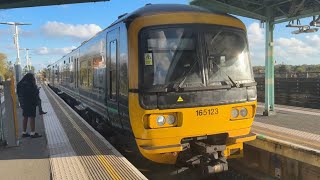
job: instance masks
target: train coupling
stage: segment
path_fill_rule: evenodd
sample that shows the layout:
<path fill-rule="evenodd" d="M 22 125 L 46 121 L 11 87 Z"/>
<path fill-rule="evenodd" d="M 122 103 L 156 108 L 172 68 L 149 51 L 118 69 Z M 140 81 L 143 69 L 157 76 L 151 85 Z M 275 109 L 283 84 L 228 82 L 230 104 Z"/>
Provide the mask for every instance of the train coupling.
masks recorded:
<path fill-rule="evenodd" d="M 223 172 L 228 170 L 228 165 L 224 152 L 226 148 L 226 145 L 211 145 L 201 141 L 197 141 L 193 142 L 189 142 L 191 143 L 188 145 L 184 145 L 184 151 L 179 154 L 178 160 L 180 165 L 184 162 L 184 166 L 186 166 L 190 168 L 193 167 L 200 167 L 202 171 L 203 174 L 211 174 Z"/>
<path fill-rule="evenodd" d="M 226 149 L 226 145 L 212 145 L 199 141 L 193 143 L 193 147 L 196 151 L 202 155 L 202 157 L 200 163 L 201 168 L 202 166 L 203 173 L 208 174 L 218 173 L 220 172 L 227 171 L 228 169 L 228 164 L 225 156 L 224 155 L 224 150 Z"/>

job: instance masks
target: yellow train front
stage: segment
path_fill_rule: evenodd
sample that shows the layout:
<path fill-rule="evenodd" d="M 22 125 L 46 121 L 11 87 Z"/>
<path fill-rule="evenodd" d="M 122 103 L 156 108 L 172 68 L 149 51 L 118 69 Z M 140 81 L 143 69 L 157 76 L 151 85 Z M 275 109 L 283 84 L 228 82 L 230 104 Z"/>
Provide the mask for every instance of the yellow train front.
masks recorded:
<path fill-rule="evenodd" d="M 256 111 L 256 84 L 254 80 L 249 53 L 246 31 L 244 24 L 237 18 L 224 14 L 214 13 L 197 7 L 184 5 L 147 5 L 132 13 L 123 15 L 114 23 L 53 64 L 48 67 L 48 80 L 50 85 L 95 128 L 101 128 L 103 123 L 121 132 L 131 132 L 142 155 L 148 159 L 158 163 L 175 164 L 183 166 L 203 166 L 208 174 L 227 170 L 227 158 L 240 157 L 243 151 L 243 142 L 255 139 L 255 135 L 249 133 Z"/>
<path fill-rule="evenodd" d="M 152 5 L 146 8 L 144 14 L 134 19 L 130 24 L 128 31 L 129 63 L 129 113 L 131 125 L 138 147 L 143 156 L 153 161 L 161 163 L 178 164 L 185 166 L 194 166 L 207 164 L 207 173 L 219 172 L 227 169 L 226 158 L 238 157 L 242 155 L 243 149 L 243 142 L 255 139 L 255 135 L 249 133 L 256 111 L 256 84 L 253 76 L 248 46 L 245 26 L 241 21 L 232 16 L 215 13 L 189 6 L 169 6 L 160 8 Z"/>

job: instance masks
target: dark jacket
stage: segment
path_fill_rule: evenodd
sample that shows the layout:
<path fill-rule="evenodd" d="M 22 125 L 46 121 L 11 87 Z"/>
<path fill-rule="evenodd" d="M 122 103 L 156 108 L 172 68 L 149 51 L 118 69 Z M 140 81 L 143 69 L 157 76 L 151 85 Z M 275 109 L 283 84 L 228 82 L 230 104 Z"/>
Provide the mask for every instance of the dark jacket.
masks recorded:
<path fill-rule="evenodd" d="M 32 83 L 25 81 L 23 82 L 19 82 L 17 85 L 17 93 L 19 102 L 22 109 L 27 106 L 37 106 L 39 91 L 37 87 L 37 86 Z"/>

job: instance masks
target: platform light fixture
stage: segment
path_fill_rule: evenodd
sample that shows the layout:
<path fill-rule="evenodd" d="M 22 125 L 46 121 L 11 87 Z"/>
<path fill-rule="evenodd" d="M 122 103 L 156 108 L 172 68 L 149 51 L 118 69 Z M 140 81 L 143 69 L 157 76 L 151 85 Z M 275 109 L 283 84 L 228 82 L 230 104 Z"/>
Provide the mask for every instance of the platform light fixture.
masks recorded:
<path fill-rule="evenodd" d="M 310 33 L 313 33 L 318 31 L 318 28 L 312 28 L 308 25 L 301 25 L 300 21 L 298 18 L 296 21 L 296 24 L 294 24 L 294 21 L 290 21 L 288 25 L 285 26 L 288 27 L 293 28 L 297 28 L 299 29 L 291 32 L 293 34 Z M 318 21 L 317 20 L 317 18 L 316 20 L 314 16 L 314 22 Z M 310 24 L 312 24 L 311 22 Z M 320 24 L 319 25 L 320 27 Z"/>
<path fill-rule="evenodd" d="M 313 20 L 310 22 L 310 26 L 320 27 L 320 14 L 316 19 L 316 16 L 313 16 Z"/>
<path fill-rule="evenodd" d="M 17 54 L 17 56 L 15 64 L 15 68 L 16 82 L 18 83 L 20 81 L 22 74 L 21 70 L 20 53 L 19 48 L 20 50 L 19 45 L 19 41 L 18 26 L 23 25 L 32 25 L 29 23 L 13 22 L 0 22 L 0 24 L 9 25 L 13 25 L 15 30 L 13 37 L 14 35 L 14 43 L 16 48 Z"/>
<path fill-rule="evenodd" d="M 31 49 L 27 48 L 20 48 L 20 50 L 25 50 L 26 52 L 26 62 L 27 70 L 30 71 L 31 69 L 31 63 L 30 59 L 31 57 L 29 55 L 29 50 Z"/>

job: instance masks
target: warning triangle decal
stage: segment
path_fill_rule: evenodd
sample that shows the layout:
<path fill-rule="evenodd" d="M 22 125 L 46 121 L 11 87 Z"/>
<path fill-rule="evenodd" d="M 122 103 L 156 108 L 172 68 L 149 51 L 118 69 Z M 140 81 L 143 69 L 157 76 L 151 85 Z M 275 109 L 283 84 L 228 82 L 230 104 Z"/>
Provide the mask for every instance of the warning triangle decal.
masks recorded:
<path fill-rule="evenodd" d="M 180 95 L 179 98 L 178 97 L 177 102 L 183 102 L 183 99 Z"/>

